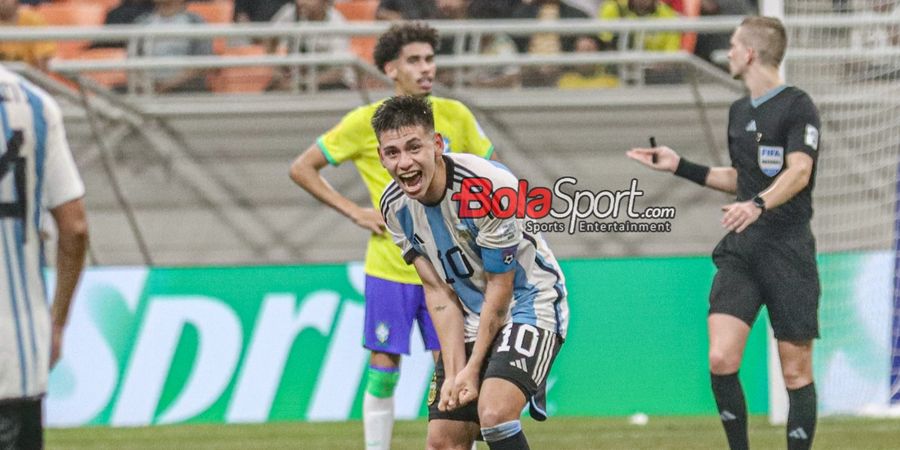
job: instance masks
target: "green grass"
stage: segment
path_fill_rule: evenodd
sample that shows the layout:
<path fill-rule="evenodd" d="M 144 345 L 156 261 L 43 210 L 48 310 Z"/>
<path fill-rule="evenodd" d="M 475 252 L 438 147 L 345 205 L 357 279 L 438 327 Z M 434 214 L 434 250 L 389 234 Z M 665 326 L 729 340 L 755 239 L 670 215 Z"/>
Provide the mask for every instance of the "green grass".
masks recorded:
<path fill-rule="evenodd" d="M 186 425 L 133 428 L 112 428 L 100 427 L 47 430 L 47 449 L 77 450 L 82 449 L 194 449 L 362 449 L 362 426 L 360 422 L 336 423 L 275 423 L 259 425 Z M 719 422 L 715 417 L 652 417 L 646 426 L 629 425 L 624 418 L 555 418 L 541 424 L 526 418 L 523 423 L 532 448 L 561 450 L 576 449 L 720 449 L 728 447 Z M 868 450 L 900 448 L 900 419 L 885 420 L 847 418 L 827 418 L 820 421 L 815 440 L 815 449 Z M 750 427 L 751 447 L 759 449 L 785 449 L 784 427 L 770 426 L 764 417 L 752 417 Z M 401 421 L 395 425 L 393 449 L 424 449 L 426 423 L 422 421 Z M 479 443 L 479 449 L 487 449 L 486 445 Z"/>

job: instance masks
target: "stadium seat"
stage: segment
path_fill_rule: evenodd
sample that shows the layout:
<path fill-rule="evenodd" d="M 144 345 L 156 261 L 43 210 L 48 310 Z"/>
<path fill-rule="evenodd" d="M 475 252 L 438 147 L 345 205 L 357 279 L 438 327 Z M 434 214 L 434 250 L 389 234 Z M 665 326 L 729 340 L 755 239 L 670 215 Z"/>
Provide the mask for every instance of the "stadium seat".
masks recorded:
<path fill-rule="evenodd" d="M 234 5 L 232 1 L 215 0 L 208 2 L 202 2 L 188 3 L 186 7 L 187 11 L 194 13 L 202 17 L 206 23 L 213 24 L 218 24 L 231 23 L 233 18 L 233 13 Z"/>
<path fill-rule="evenodd" d="M 274 70 L 270 65 L 260 67 L 239 67 L 223 68 L 208 76 L 207 81 L 211 91 L 219 93 L 254 93 L 263 92 L 272 81 Z M 261 56 L 266 54 L 265 48 L 260 45 L 249 45 L 245 46 L 225 48 L 221 54 L 225 56 Z"/>
<path fill-rule="evenodd" d="M 234 5 L 233 1 L 219 0 L 209 1 L 211 2 L 187 3 L 186 10 L 200 16 L 208 24 L 227 24 L 232 22 Z M 213 52 L 217 54 L 223 54 L 227 45 L 227 38 L 215 38 L 213 41 Z"/>
<path fill-rule="evenodd" d="M 83 2 L 66 2 L 64 3 L 46 3 L 38 5 L 35 9 L 50 26 L 99 26 L 103 24 L 106 11 L 102 5 Z M 91 43 L 88 41 L 59 41 L 56 56 L 65 59 L 69 59 L 76 55 L 86 48 Z"/>
<path fill-rule="evenodd" d="M 126 50 L 121 48 L 94 48 L 85 50 L 73 56 L 78 59 L 93 60 L 124 60 L 127 56 Z M 86 72 L 85 76 L 102 85 L 108 87 L 123 86 L 127 84 L 127 75 L 125 71 L 108 71 L 106 72 Z"/>
<path fill-rule="evenodd" d="M 56 3 L 86 3 L 99 5 L 103 7 L 104 11 L 108 11 L 120 5 L 121 0 L 57 0 Z"/>
<path fill-rule="evenodd" d="M 375 13 L 379 3 L 379 0 L 355 0 L 350 2 L 335 3 L 334 6 L 348 21 L 375 21 Z M 352 52 L 367 62 L 372 63 L 374 50 L 377 41 L 377 37 L 362 36 L 364 37 L 352 37 L 350 43 Z"/>

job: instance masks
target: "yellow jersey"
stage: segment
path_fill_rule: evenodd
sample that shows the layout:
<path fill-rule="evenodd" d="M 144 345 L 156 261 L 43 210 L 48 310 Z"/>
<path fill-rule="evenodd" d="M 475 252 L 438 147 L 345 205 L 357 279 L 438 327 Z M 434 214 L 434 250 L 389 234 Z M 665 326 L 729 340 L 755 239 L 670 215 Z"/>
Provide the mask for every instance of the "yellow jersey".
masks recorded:
<path fill-rule="evenodd" d="M 346 115 L 337 125 L 317 139 L 317 143 L 329 163 L 336 166 L 349 160 L 355 165 L 369 191 L 373 208 L 378 209 L 383 191 L 392 179 L 379 160 L 377 139 L 371 124 L 374 113 L 384 100 L 357 108 Z M 431 96 L 430 100 L 434 114 L 435 130 L 443 136 L 446 152 L 469 153 L 489 159 L 494 149 L 492 143 L 484 134 L 471 111 L 459 101 Z M 400 248 L 396 246 L 388 233 L 371 236 L 368 243 L 364 269 L 366 274 L 391 281 L 412 284 L 422 284 L 413 266 L 406 264 L 402 258 Z"/>

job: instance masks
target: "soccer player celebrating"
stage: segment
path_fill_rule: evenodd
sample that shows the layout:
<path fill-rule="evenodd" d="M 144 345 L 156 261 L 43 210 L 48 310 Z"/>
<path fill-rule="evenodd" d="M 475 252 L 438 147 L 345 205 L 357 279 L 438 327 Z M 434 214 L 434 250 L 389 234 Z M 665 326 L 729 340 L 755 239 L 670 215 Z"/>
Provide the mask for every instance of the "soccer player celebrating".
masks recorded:
<path fill-rule="evenodd" d="M 322 136 L 294 161 L 291 168 L 291 179 L 322 202 L 348 217 L 358 226 L 372 233 L 366 253 L 365 319 L 364 346 L 371 351 L 363 409 L 366 449 L 389 449 L 393 420 L 393 395 L 399 376 L 400 354 L 409 354 L 411 328 L 414 321 L 418 322 L 427 349 L 436 351 L 440 346 L 427 312 L 421 282 L 413 269 L 405 264 L 384 229 L 384 221 L 376 209 L 363 207 L 346 198 L 331 187 L 319 173 L 327 164 L 338 165 L 348 160 L 354 163 L 369 191 L 373 206 L 378 205 L 383 190 L 392 179 L 379 162 L 376 137 L 370 121 L 381 101 L 355 109 L 344 117 L 340 123 Z M 421 96 L 434 108 L 436 126 L 446 141 L 444 149 L 450 152 L 466 152 L 485 158 L 490 158 L 494 150 L 491 142 L 485 137 L 470 110 L 458 101 L 430 96 L 436 72 L 434 56 L 438 41 L 438 32 L 424 24 L 406 23 L 393 26 L 379 38 L 374 54 L 376 65 L 393 80 L 396 94 Z"/>
<path fill-rule="evenodd" d="M 397 96 L 385 102 L 378 109 L 371 123 L 378 137 L 381 162 L 394 180 L 382 194 L 381 213 L 406 262 L 412 264 L 423 281 L 427 306 L 441 343 L 441 357 L 437 364 L 429 400 L 428 449 L 469 449 L 480 432 L 492 450 L 529 448 L 518 417 L 530 399 L 532 416 L 544 420 L 543 404 L 546 377 L 566 335 L 568 316 L 565 282 L 557 262 L 541 236 L 524 233 L 522 220 L 514 217 L 502 219 L 490 214 L 474 218 L 460 217 L 460 202 L 468 201 L 461 186 L 464 179 L 477 178 L 489 181 L 493 187 L 517 189 L 518 179 L 503 166 L 472 155 L 445 153 L 445 138 L 436 131 L 430 103 L 415 96 Z"/>
<path fill-rule="evenodd" d="M 43 449 L 42 402 L 46 392 L 49 368 L 60 358 L 64 328 L 68 319 L 70 304 L 84 264 L 88 235 L 83 199 L 84 187 L 68 145 L 59 106 L 47 93 L 0 66 L 0 195 L 0 242 L 5 258 L 5 270 L 0 270 L 0 449 Z M 44 283 L 42 245 L 39 226 L 43 208 L 48 209 L 58 231 L 55 291 L 52 306 L 48 309 Z"/>
<path fill-rule="evenodd" d="M 734 31 L 728 56 L 731 75 L 742 80 L 751 94 L 734 102 L 729 111 L 728 140 L 732 166 L 712 168 L 687 161 L 667 146 L 630 149 L 628 156 L 656 170 L 667 171 L 713 189 L 737 195 L 737 202 L 723 206 L 722 224 L 729 232 L 716 247 L 712 255 L 717 269 L 710 295 L 708 326 L 710 343 L 709 358 L 713 391 L 730 447 L 734 449 L 748 449 L 746 404 L 737 373 L 751 327 L 762 305 L 766 305 L 775 336 L 790 403 L 787 427 L 787 445 L 789 449 L 809 449 L 812 443 L 816 424 L 816 396 L 812 371 L 812 341 L 819 335 L 817 311 L 820 291 L 814 239 L 810 226 L 816 160 L 818 155 L 820 121 L 817 109 L 808 95 L 800 89 L 785 85 L 779 73 L 787 42 L 785 29 L 779 20 L 767 17 L 749 17 Z"/>

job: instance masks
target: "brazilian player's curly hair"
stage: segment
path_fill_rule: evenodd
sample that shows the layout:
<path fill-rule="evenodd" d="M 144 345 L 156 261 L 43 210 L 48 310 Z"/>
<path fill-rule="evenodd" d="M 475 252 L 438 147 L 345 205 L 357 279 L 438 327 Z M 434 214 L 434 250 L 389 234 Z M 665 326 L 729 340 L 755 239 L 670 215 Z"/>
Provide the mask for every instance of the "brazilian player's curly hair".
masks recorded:
<path fill-rule="evenodd" d="M 405 45 L 412 43 L 429 43 L 436 52 L 438 49 L 439 41 L 437 31 L 425 23 L 419 22 L 408 22 L 393 25 L 388 31 L 381 35 L 374 50 L 374 61 L 377 67 L 384 73 L 386 63 L 387 63 L 397 58 Z"/>

